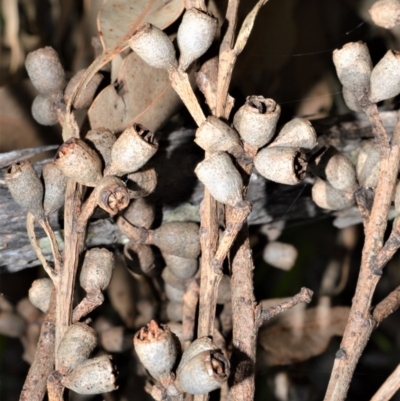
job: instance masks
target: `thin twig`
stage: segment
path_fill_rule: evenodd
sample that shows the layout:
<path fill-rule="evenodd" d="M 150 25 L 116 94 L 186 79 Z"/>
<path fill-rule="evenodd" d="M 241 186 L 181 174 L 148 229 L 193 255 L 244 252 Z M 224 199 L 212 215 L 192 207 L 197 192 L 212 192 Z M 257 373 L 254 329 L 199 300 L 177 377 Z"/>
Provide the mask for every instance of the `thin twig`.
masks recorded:
<path fill-rule="evenodd" d="M 34 359 L 30 367 L 21 392 L 19 401 L 42 401 L 46 392 L 47 378 L 54 371 L 55 349 L 55 331 L 56 309 L 56 298 L 55 289 L 53 289 L 50 302 L 49 308 L 46 314 L 42 325 Z"/>
<path fill-rule="evenodd" d="M 195 95 L 189 80 L 188 74 L 178 69 L 171 69 L 169 72 L 169 77 L 173 88 L 177 93 L 183 102 L 195 121 L 199 127 L 205 120 L 205 116 Z"/>
<path fill-rule="evenodd" d="M 367 343 L 375 325 L 370 310 L 372 297 L 380 276 L 373 273 L 376 267 L 376 259 L 382 249 L 384 236 L 394 188 L 396 184 L 400 158 L 400 121 L 399 117 L 394 131 L 391 143 L 382 137 L 381 126 L 372 108 L 367 115 L 371 119 L 371 123 L 381 148 L 381 163 L 378 186 L 377 186 L 368 225 L 365 231 L 365 242 L 363 250 L 359 277 L 348 321 L 339 350 L 336 357 L 324 401 L 341 401 L 345 399 L 357 363 Z"/>
<path fill-rule="evenodd" d="M 194 278 L 192 278 L 187 287 L 183 297 L 183 305 L 182 328 L 182 341 L 184 344 L 184 350 L 188 347 L 193 340 L 195 334 L 196 312 L 197 307 L 199 298 L 199 293 L 200 289 L 199 285 L 200 273 L 200 269 Z"/>
<path fill-rule="evenodd" d="M 195 8 L 199 9 L 203 11 L 207 11 L 207 8 L 204 0 L 185 0 L 184 3 L 186 9 Z"/>
<path fill-rule="evenodd" d="M 400 363 L 386 380 L 371 399 L 370 401 L 389 401 L 395 394 L 400 388 Z"/>
<path fill-rule="evenodd" d="M 31 245 L 43 267 L 46 272 L 53 281 L 55 281 L 56 273 L 52 267 L 51 268 L 44 256 L 40 247 L 37 240 L 34 228 L 35 217 L 29 211 L 27 215 L 26 226 L 27 232 Z"/>
<path fill-rule="evenodd" d="M 377 326 L 388 316 L 392 313 L 396 311 L 400 306 L 400 286 L 399 286 L 387 296 L 374 308 L 373 313 L 373 317 L 376 323 L 374 324 Z"/>
<path fill-rule="evenodd" d="M 259 327 L 267 321 L 271 319 L 279 314 L 288 310 L 300 303 L 310 303 L 312 299 L 313 291 L 305 287 L 302 287 L 300 292 L 291 298 L 287 300 L 276 306 L 271 307 L 265 310 L 260 307 L 258 308 L 259 312 L 257 314 L 257 323 Z"/>
<path fill-rule="evenodd" d="M 90 313 L 104 302 L 104 296 L 100 291 L 97 293 L 87 294 L 78 305 L 74 308 L 72 318 L 72 322 L 75 323 L 79 321 L 83 317 Z"/>
<path fill-rule="evenodd" d="M 54 257 L 55 269 L 56 272 L 60 272 L 62 268 L 62 258 L 60 253 L 58 244 L 53 230 L 47 218 L 43 219 L 45 220 L 39 220 L 39 223 L 45 232 L 49 240 L 51 246 L 53 257 Z"/>
<path fill-rule="evenodd" d="M 226 106 L 229 105 L 227 101 L 230 82 L 231 82 L 233 70 L 238 57 L 243 50 L 247 42 L 253 27 L 255 19 L 260 9 L 269 0 L 259 0 L 249 14 L 248 14 L 243 23 L 234 46 L 231 46 L 220 53 L 219 60 L 217 95 L 217 116 L 223 116 L 228 119 Z M 228 46 L 228 38 L 227 41 L 223 46 Z M 234 32 L 229 34 L 233 36 Z"/>

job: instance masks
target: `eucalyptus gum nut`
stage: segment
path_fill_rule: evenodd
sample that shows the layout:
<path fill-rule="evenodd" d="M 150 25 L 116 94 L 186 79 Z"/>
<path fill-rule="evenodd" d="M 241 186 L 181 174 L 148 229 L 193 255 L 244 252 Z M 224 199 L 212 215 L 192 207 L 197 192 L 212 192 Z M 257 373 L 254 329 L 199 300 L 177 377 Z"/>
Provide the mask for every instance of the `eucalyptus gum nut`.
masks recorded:
<path fill-rule="evenodd" d="M 115 373 L 115 369 L 112 363 L 112 357 L 109 355 L 103 355 L 101 356 L 87 360 L 82 363 L 72 372 L 62 377 L 61 384 L 71 390 L 79 394 L 84 394 L 88 395 L 93 394 L 99 394 L 109 392 L 117 389 Z"/>
<path fill-rule="evenodd" d="M 120 136 L 114 144 L 111 151 L 111 163 L 110 170 L 117 175 L 122 175 L 134 172 L 140 169 L 156 152 L 158 148 L 158 144 L 154 136 L 154 134 L 141 125 L 134 123 L 131 127 L 127 128 Z"/>
<path fill-rule="evenodd" d="M 166 33 L 151 24 L 144 24 L 137 30 L 129 41 L 129 45 L 134 52 L 148 64 L 153 67 L 156 68 L 170 69 L 178 66 L 174 47 L 171 41 L 168 37 Z"/>
<path fill-rule="evenodd" d="M 215 200 L 233 207 L 240 207 L 243 203 L 243 194 L 242 196 L 243 184 L 242 177 L 234 165 L 229 155 L 224 152 L 218 152 L 211 155 L 198 164 L 195 170 L 195 172 L 198 178 L 208 190 Z"/>
<path fill-rule="evenodd" d="M 155 217 L 155 207 L 154 203 L 144 198 L 139 198 L 132 201 L 124 212 L 123 215 L 126 220 L 131 224 L 137 227 L 141 227 L 143 228 L 150 229 Z"/>
<path fill-rule="evenodd" d="M 295 185 L 305 178 L 307 163 L 304 154 L 300 149 L 284 147 L 267 147 L 258 152 L 254 159 L 254 166 L 261 175 L 267 179 L 275 182 L 287 185 Z"/>
<path fill-rule="evenodd" d="M 163 270 L 162 275 L 161 275 L 165 283 L 179 290 L 185 290 L 185 287 L 186 281 L 175 276 L 171 270 L 167 265 Z"/>
<path fill-rule="evenodd" d="M 239 133 L 242 141 L 258 149 L 264 146 L 273 138 L 280 115 L 281 109 L 279 105 L 272 99 L 265 98 L 261 96 L 249 96 L 246 100 L 245 104 L 238 110 L 233 119 L 233 124 L 235 128 Z"/>
<path fill-rule="evenodd" d="M 52 47 L 45 47 L 29 53 L 25 61 L 25 66 L 30 79 L 34 87 L 42 94 L 50 94 L 63 90 L 65 83 L 65 74 L 57 53 Z"/>
<path fill-rule="evenodd" d="M 360 185 L 367 188 L 375 188 L 378 184 L 380 168 L 380 160 L 381 160 L 379 147 L 375 144 L 373 140 L 362 141 L 357 161 L 356 168 L 357 179 Z"/>
<path fill-rule="evenodd" d="M 340 49 L 333 50 L 333 60 L 337 73 L 339 79 L 343 86 L 347 87 L 357 98 L 361 98 L 369 93 L 370 83 L 370 79 L 372 68 L 372 63 L 368 48 L 366 44 L 362 42 L 351 42 L 346 44 Z"/>
<path fill-rule="evenodd" d="M 161 250 L 163 254 L 168 254 L 178 256 L 184 258 L 196 258 L 200 255 L 199 224 L 192 222 L 180 222 L 169 222 L 162 225 L 154 231 L 153 236 L 154 245 L 156 245 Z"/>
<path fill-rule="evenodd" d="M 195 8 L 189 8 L 184 14 L 177 33 L 177 41 L 180 52 L 179 67 L 185 71 L 190 65 L 194 61 L 203 55 L 210 47 L 215 37 L 218 23 L 218 20 L 213 16 L 205 12 Z"/>
<path fill-rule="evenodd" d="M 8 337 L 15 338 L 19 338 L 25 333 L 26 329 L 26 323 L 21 317 L 16 314 L 12 312 L 0 311 L 0 333 Z"/>
<path fill-rule="evenodd" d="M 79 183 L 91 187 L 95 187 L 102 177 L 102 163 L 98 153 L 82 140 L 77 138 L 71 138 L 61 145 L 55 157 L 55 164 L 63 173 L 67 177 L 74 180 Z"/>
<path fill-rule="evenodd" d="M 346 104 L 349 109 L 355 112 L 362 112 L 363 109 L 360 105 L 359 101 L 354 93 L 347 88 L 343 86 L 342 89 L 343 98 Z"/>
<path fill-rule="evenodd" d="M 128 336 L 124 326 L 119 326 L 115 327 L 112 327 L 107 330 L 102 331 L 99 336 L 99 342 L 104 350 L 108 352 L 118 353 L 126 351 L 132 347 L 131 335 Z"/>
<path fill-rule="evenodd" d="M 263 258 L 265 262 L 275 267 L 285 271 L 289 271 L 294 265 L 296 261 L 298 253 L 297 249 L 293 245 L 280 242 L 276 241 L 272 241 L 267 244 L 264 249 L 263 254 Z"/>
<path fill-rule="evenodd" d="M 182 321 L 183 313 L 183 302 L 171 301 L 170 300 L 167 304 L 166 313 L 168 319 L 174 322 L 180 322 Z M 171 326 L 171 330 L 175 332 Z M 178 337 L 180 336 L 177 333 Z"/>
<path fill-rule="evenodd" d="M 399 0 L 382 0 L 375 2 L 369 10 L 370 15 L 373 22 L 377 25 L 386 29 L 393 29 L 395 26 L 400 24 L 400 4 Z"/>
<path fill-rule="evenodd" d="M 141 244 L 136 244 L 130 241 L 124 247 L 124 257 L 125 263 L 129 271 L 136 274 L 145 274 L 152 270 L 155 266 L 155 259 L 154 254 L 150 246 Z"/>
<path fill-rule="evenodd" d="M 135 172 L 127 175 L 127 181 L 128 191 L 131 199 L 135 199 L 147 196 L 154 192 L 157 185 L 157 174 L 155 168 L 152 166 L 146 166 Z"/>
<path fill-rule="evenodd" d="M 177 370 L 182 369 L 187 362 L 198 354 L 207 351 L 214 350 L 218 350 L 218 348 L 209 337 L 202 337 L 193 341 L 190 345 L 184 352 L 181 359 Z"/>
<path fill-rule="evenodd" d="M 294 118 L 284 125 L 280 131 L 278 135 L 274 140 L 268 147 L 283 147 L 300 148 L 310 150 L 314 148 L 317 144 L 317 136 L 315 130 L 312 125 L 307 119 L 299 118 Z"/>
<path fill-rule="evenodd" d="M 194 276 L 197 271 L 198 267 L 198 260 L 194 258 L 184 258 L 177 256 L 163 253 L 162 255 L 166 264 L 175 276 L 181 279 L 186 280 Z"/>
<path fill-rule="evenodd" d="M 43 166 L 42 173 L 45 188 L 44 193 L 44 199 L 43 203 L 45 216 L 47 216 L 53 213 L 58 210 L 63 206 L 65 197 L 65 193 L 67 184 L 67 178 L 62 172 L 55 164 L 53 161 L 49 161 Z"/>
<path fill-rule="evenodd" d="M 355 168 L 349 158 L 344 155 L 331 146 L 329 147 L 315 159 L 315 168 L 316 174 L 325 180 L 334 188 L 341 191 L 345 191 L 357 188 L 356 172 Z"/>
<path fill-rule="evenodd" d="M 68 329 L 61 341 L 56 352 L 57 352 L 57 359 L 59 364 L 58 371 L 63 375 L 75 370 L 76 367 L 86 361 L 89 356 L 97 345 L 97 336 L 95 331 L 87 325 L 83 323 L 73 323 Z"/>
<path fill-rule="evenodd" d="M 98 128 L 90 130 L 86 135 L 85 139 L 100 155 L 104 164 L 104 166 L 108 166 L 111 162 L 111 151 L 112 147 L 116 141 L 116 137 L 114 133 L 109 130 L 105 128 Z"/>
<path fill-rule="evenodd" d="M 225 303 L 231 302 L 231 288 L 230 277 L 227 275 L 223 275 L 219 285 L 218 290 L 217 303 L 220 304 L 227 304 Z"/>
<path fill-rule="evenodd" d="M 180 391 L 192 394 L 205 394 L 217 389 L 227 380 L 230 372 L 230 367 L 229 362 L 222 353 L 221 351 L 216 350 L 214 351 L 205 351 L 197 355 L 185 363 L 182 368 L 178 368 L 177 374 L 176 385 Z"/>
<path fill-rule="evenodd" d="M 167 283 L 165 283 L 164 287 L 167 298 L 171 301 L 178 302 L 182 302 L 183 300 L 183 296 L 185 292 L 183 289 L 179 289 Z"/>
<path fill-rule="evenodd" d="M 312 198 L 315 203 L 320 207 L 324 209 L 333 210 L 340 210 L 345 209 L 354 205 L 355 203 L 354 195 L 354 191 L 350 191 L 346 192 L 338 190 L 334 188 L 325 181 L 320 178 L 317 178 L 312 188 Z"/>
<path fill-rule="evenodd" d="M 91 104 L 99 87 L 101 82 L 103 79 L 103 75 L 99 73 L 96 73 L 85 87 L 81 93 L 78 98 L 76 98 L 72 105 L 74 109 L 79 109 L 88 108 Z M 64 91 L 64 100 L 67 105 L 69 99 L 73 92 L 76 86 L 79 82 L 86 70 L 82 69 L 75 74 L 68 83 Z"/>
<path fill-rule="evenodd" d="M 14 164 L 9 167 L 5 175 L 5 181 L 14 200 L 25 210 L 31 213 L 39 220 L 44 218 L 43 199 L 44 192 L 42 183 L 31 163 L 27 160 Z"/>
<path fill-rule="evenodd" d="M 94 190 L 97 204 L 99 206 L 104 210 L 112 215 L 114 215 L 123 210 L 129 205 L 130 200 L 128 190 L 125 184 L 122 180 L 117 177 L 113 176 L 106 176 L 99 180 Z"/>
<path fill-rule="evenodd" d="M 53 284 L 51 279 L 47 278 L 42 278 L 34 281 L 31 286 L 28 293 L 29 299 L 32 304 L 41 311 L 45 313 L 48 311 L 50 303 L 52 290 L 53 290 Z"/>
<path fill-rule="evenodd" d="M 142 328 L 134 335 L 133 342 L 135 350 L 140 360 L 152 377 L 158 381 L 168 379 L 174 366 L 178 354 L 177 341 L 173 334 L 170 330 L 167 325 L 159 325 L 152 319 L 146 326 Z"/>
<path fill-rule="evenodd" d="M 94 293 L 105 290 L 110 282 L 115 263 L 115 259 L 113 253 L 104 248 L 93 248 L 87 251 L 86 251 L 80 275 L 80 286 L 88 293 Z"/>
<path fill-rule="evenodd" d="M 400 51 L 389 50 L 373 69 L 371 76 L 371 88 L 369 100 L 374 103 L 397 96 L 400 92 Z"/>
<path fill-rule="evenodd" d="M 47 126 L 52 126 L 58 123 L 58 117 L 56 107 L 56 98 L 49 95 L 38 94 L 34 100 L 31 107 L 31 111 L 32 115 L 36 122 L 42 125 Z"/>
<path fill-rule="evenodd" d="M 243 148 L 238 133 L 228 125 L 214 116 L 209 116 L 199 127 L 196 132 L 195 140 L 196 144 L 202 148 L 207 152 L 212 153 L 223 151 L 231 154 L 235 157 L 239 157 L 243 152 Z"/>

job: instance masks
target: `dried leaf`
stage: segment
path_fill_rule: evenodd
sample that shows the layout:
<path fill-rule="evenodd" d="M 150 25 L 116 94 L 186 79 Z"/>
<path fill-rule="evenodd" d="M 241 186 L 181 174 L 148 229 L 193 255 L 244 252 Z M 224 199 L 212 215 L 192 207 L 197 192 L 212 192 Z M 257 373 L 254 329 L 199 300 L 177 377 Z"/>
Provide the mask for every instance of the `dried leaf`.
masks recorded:
<path fill-rule="evenodd" d="M 98 16 L 98 28 L 100 37 L 105 51 L 113 47 L 130 28 L 134 24 L 136 28 L 146 22 L 154 25 L 162 30 L 172 24 L 180 15 L 184 8 L 184 0 L 134 0 L 105 0 Z"/>
<path fill-rule="evenodd" d="M 294 314 L 285 315 L 275 323 L 260 330 L 259 337 L 259 343 L 263 351 L 263 361 L 267 366 L 285 365 L 303 361 L 320 354 L 326 349 L 332 336 L 342 336 L 347 322 L 350 308 L 346 307 L 337 307 L 331 308 L 322 306 L 311 308 L 304 311 L 304 315 L 298 320 Z"/>
<path fill-rule="evenodd" d="M 139 123 L 154 132 L 170 117 L 176 112 L 180 104 L 180 99 L 172 88 L 166 71 L 162 69 L 157 69 L 149 66 L 134 53 L 130 53 L 125 59 L 121 67 L 116 85 L 111 84 L 102 91 L 97 97 L 90 108 L 88 114 L 92 129 L 101 127 L 110 129 L 114 132 L 121 132 L 133 122 Z"/>

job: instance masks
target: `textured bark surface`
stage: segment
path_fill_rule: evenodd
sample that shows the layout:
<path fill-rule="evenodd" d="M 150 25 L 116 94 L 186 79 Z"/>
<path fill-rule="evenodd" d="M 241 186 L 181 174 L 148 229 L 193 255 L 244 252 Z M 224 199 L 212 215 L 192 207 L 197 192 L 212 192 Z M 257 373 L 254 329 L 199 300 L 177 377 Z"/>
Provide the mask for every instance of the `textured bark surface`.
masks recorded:
<path fill-rule="evenodd" d="M 193 143 L 194 130 L 178 130 L 160 138 L 160 148 L 153 160 L 158 174 L 158 184 L 154 196 L 158 206 L 158 218 L 166 221 L 177 220 L 186 220 L 199 221 L 199 207 L 204 191 L 202 184 L 198 182 L 194 173 L 194 167 L 203 159 L 203 151 Z M 286 186 L 268 182 L 257 174 L 252 174 L 248 191 L 248 198 L 254 206 L 248 220 L 250 225 L 269 223 L 273 221 L 285 220 L 288 224 L 295 224 L 322 217 L 327 214 L 316 207 L 310 196 L 311 185 L 304 183 L 294 186 Z M 29 242 L 25 227 L 26 217 L 25 213 L 12 199 L 4 181 L 5 169 L 1 169 L 0 177 L 0 272 L 13 272 L 39 264 Z M 319 135 L 318 140 L 320 146 L 330 144 L 346 154 L 354 153 L 358 148 L 361 140 L 372 137 L 370 125 L 366 117 L 358 114 L 312 121 Z M 113 220 L 101 212 L 96 212 L 89 225 L 86 246 L 104 246 L 123 243 L 125 239 L 120 233 Z M 396 111 L 380 112 L 383 123 L 390 136 L 396 121 Z M 56 213 L 51 218 L 51 225 L 62 244 L 62 213 Z M 50 253 L 50 247 L 43 232 L 38 229 L 37 233 L 46 258 Z M 14 153 L 13 158 L 3 157 L 7 162 L 20 160 L 26 158 L 26 153 L 19 155 Z M 44 162 L 34 164 L 40 172 Z"/>

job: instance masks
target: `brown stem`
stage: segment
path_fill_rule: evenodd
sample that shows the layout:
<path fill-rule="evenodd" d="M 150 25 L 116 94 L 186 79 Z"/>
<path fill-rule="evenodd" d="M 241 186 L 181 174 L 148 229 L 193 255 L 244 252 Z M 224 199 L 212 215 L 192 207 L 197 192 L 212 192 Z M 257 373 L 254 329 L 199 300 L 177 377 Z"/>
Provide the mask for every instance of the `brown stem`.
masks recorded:
<path fill-rule="evenodd" d="M 169 70 L 169 76 L 172 86 L 177 93 L 192 116 L 198 126 L 199 126 L 206 120 L 205 116 L 195 95 L 189 80 L 188 74 L 180 70 L 176 69 Z"/>
<path fill-rule="evenodd" d="M 61 374 L 57 371 L 54 372 L 48 377 L 47 382 L 48 400 L 51 401 L 64 401 L 64 387 L 61 383 Z"/>
<path fill-rule="evenodd" d="M 203 11 L 207 11 L 207 8 L 205 4 L 204 0 L 185 0 L 184 3 L 186 9 L 195 8 L 199 9 Z"/>
<path fill-rule="evenodd" d="M 79 256 L 83 248 L 85 235 L 76 230 L 77 217 L 79 214 L 81 206 L 81 201 L 83 194 L 82 186 L 71 180 L 69 180 L 67 185 L 65 201 L 64 230 L 64 239 L 65 243 L 64 254 L 64 264 L 61 273 L 57 282 L 57 312 L 56 349 L 71 323 L 72 315 L 72 305 L 76 274 L 78 264 Z M 56 370 L 58 367 L 58 362 L 56 356 Z"/>
<path fill-rule="evenodd" d="M 42 325 L 34 359 L 31 365 L 24 383 L 20 396 L 19 401 L 42 401 L 46 392 L 47 379 L 54 369 L 55 351 L 55 326 L 56 304 L 56 297 L 55 290 L 53 290 L 49 307 L 49 309 L 46 314 Z"/>
<path fill-rule="evenodd" d="M 226 50 L 233 48 L 237 23 L 237 16 L 240 0 L 229 0 L 225 17 L 227 24 L 227 29 L 225 34 L 221 42 L 220 49 L 220 54 Z"/>
<path fill-rule="evenodd" d="M 97 205 L 97 201 L 96 199 L 95 192 L 94 189 L 88 198 L 83 204 L 80 211 L 78 219 L 77 218 L 76 228 L 78 232 L 85 232 L 86 226 L 89 219 L 92 215 Z"/>
<path fill-rule="evenodd" d="M 370 401 L 388 401 L 392 399 L 392 398 L 400 388 L 400 363 L 386 380 L 371 399 Z"/>
<path fill-rule="evenodd" d="M 53 257 L 54 257 L 55 269 L 56 272 L 60 272 L 62 268 L 62 259 L 54 232 L 47 218 L 43 219 L 45 220 L 39 220 L 39 223 L 45 232 L 49 240 L 51 246 Z"/>
<path fill-rule="evenodd" d="M 396 311 L 400 306 L 400 286 L 399 286 L 386 297 L 374 308 L 373 313 L 373 317 L 376 322 L 376 327 L 388 316 L 392 313 Z"/>
<path fill-rule="evenodd" d="M 359 277 L 348 321 L 339 350 L 336 357 L 324 401 L 341 401 L 345 399 L 356 365 L 368 341 L 375 324 L 370 312 L 371 302 L 374 291 L 380 276 L 373 273 L 376 269 L 376 259 L 382 249 L 384 236 L 393 193 L 396 183 L 399 166 L 400 154 L 400 119 L 398 119 L 390 145 L 381 132 L 381 124 L 377 121 L 372 106 L 367 114 L 370 119 L 374 132 L 381 148 L 381 163 L 379 181 L 376 191 L 368 225 L 365 231 L 365 241 L 363 250 Z"/>
<path fill-rule="evenodd" d="M 132 242 L 141 244 L 152 245 L 153 243 L 153 234 L 152 236 L 153 231 L 138 227 L 134 226 L 127 221 L 123 216 L 119 216 L 117 220 L 117 224 L 122 233 L 128 237 Z"/>
<path fill-rule="evenodd" d="M 257 316 L 257 323 L 259 327 L 266 322 L 279 314 L 288 310 L 292 308 L 296 305 L 300 303 L 310 303 L 312 299 L 313 291 L 307 288 L 302 287 L 300 292 L 291 298 L 287 300 L 276 306 L 271 307 L 265 310 L 264 310 L 259 306 L 256 312 Z"/>

